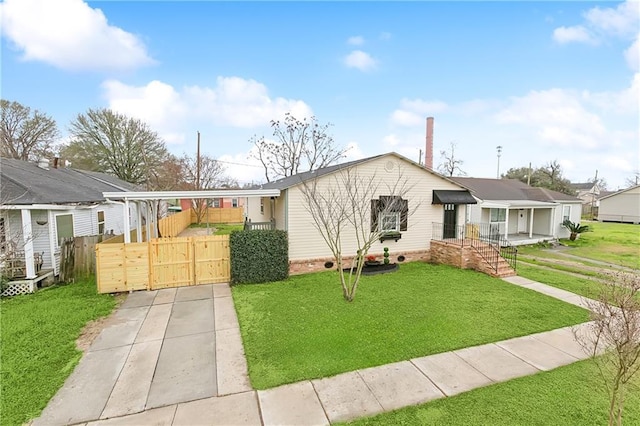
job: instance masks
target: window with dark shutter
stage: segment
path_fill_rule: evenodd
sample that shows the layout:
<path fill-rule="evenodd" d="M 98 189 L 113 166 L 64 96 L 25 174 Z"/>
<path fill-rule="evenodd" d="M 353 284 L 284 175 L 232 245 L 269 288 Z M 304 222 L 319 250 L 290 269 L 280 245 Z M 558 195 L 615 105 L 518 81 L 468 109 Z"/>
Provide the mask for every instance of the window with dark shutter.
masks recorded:
<path fill-rule="evenodd" d="M 380 196 L 378 200 L 371 200 L 371 232 L 382 231 L 406 231 L 408 223 L 408 201 L 396 196 Z"/>

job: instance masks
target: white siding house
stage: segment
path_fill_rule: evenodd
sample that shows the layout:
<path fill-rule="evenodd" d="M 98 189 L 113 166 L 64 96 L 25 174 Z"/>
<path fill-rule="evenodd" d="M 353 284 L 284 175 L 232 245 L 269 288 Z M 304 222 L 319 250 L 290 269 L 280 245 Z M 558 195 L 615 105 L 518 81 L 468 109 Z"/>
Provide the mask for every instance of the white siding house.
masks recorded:
<path fill-rule="evenodd" d="M 36 164 L 19 160 L 2 158 L 0 172 L 2 180 L 2 204 L 0 208 L 0 261 L 15 259 L 16 253 L 24 257 L 26 279 L 38 279 L 38 269 L 58 275 L 60 262 L 60 238 L 112 233 L 120 234 L 125 232 L 123 221 L 123 204 L 107 202 L 101 194 L 106 191 L 126 191 L 136 189 L 134 186 L 108 175 L 65 168 L 61 169 L 49 168 L 47 161 Z M 137 226 L 137 213 L 133 204 L 131 215 L 131 230 Z M 36 269 L 36 258 L 42 257 L 41 267 Z"/>
<path fill-rule="evenodd" d="M 561 225 L 566 218 L 577 224 L 581 219 L 581 200 L 573 196 L 542 188 L 531 187 L 517 180 L 510 179 L 463 178 L 455 177 L 451 179 L 469 189 L 478 201 L 476 205 L 470 205 L 467 219 L 469 223 L 482 224 L 495 227 L 502 236 L 513 245 L 530 244 L 545 240 L 569 237 L 569 231 Z"/>
<path fill-rule="evenodd" d="M 598 220 L 604 222 L 608 221 L 615 222 L 631 223 L 636 224 L 640 223 L 640 185 L 637 185 L 600 198 L 600 204 L 598 214 Z"/>
<path fill-rule="evenodd" d="M 379 197 L 389 196 L 383 188 L 393 186 L 400 176 L 407 182 L 409 189 L 403 196 L 408 205 L 409 214 L 406 223 L 406 230 L 401 231 L 401 238 L 397 240 L 376 241 L 368 252 L 381 256 L 384 247 L 388 247 L 392 256 L 409 253 L 424 253 L 429 250 L 433 224 L 443 224 L 445 212 L 442 204 L 434 204 L 433 191 L 437 190 L 462 192 L 468 196 L 467 200 L 475 202 L 466 189 L 455 183 L 395 153 L 390 153 L 300 174 L 263 185 L 264 189 L 281 189 L 281 195 L 272 199 L 262 198 L 263 212 L 251 204 L 259 204 L 252 199 L 247 208 L 248 218 L 253 222 L 267 222 L 274 219 L 276 228 L 288 231 L 289 247 L 289 257 L 292 262 L 323 262 L 332 258 L 332 254 L 315 226 L 303 194 L 303 182 L 314 179 L 319 188 L 337 184 L 334 175 L 348 169 L 360 178 L 381 181 Z M 346 256 L 354 256 L 358 250 L 353 228 L 347 227 L 342 235 L 342 253 Z M 466 204 L 459 204 L 454 207 L 456 223 L 461 225 L 465 223 Z"/>

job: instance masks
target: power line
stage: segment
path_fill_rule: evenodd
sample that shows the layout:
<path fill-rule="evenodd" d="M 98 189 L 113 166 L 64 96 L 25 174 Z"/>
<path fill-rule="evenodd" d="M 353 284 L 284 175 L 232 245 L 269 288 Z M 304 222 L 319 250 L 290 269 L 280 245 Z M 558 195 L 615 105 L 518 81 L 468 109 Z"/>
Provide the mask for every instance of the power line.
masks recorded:
<path fill-rule="evenodd" d="M 260 165 L 250 164 L 227 161 L 222 160 L 214 159 L 214 161 L 227 164 L 237 165 L 241 166 L 256 167 L 261 168 L 264 166 Z"/>

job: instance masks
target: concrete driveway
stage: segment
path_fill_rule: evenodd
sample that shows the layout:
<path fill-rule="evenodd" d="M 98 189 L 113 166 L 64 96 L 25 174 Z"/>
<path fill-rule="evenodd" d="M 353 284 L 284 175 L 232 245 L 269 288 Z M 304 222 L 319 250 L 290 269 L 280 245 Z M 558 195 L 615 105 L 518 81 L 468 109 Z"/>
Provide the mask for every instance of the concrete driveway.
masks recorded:
<path fill-rule="evenodd" d="M 122 416 L 185 402 L 251 391 L 238 323 L 229 287 L 226 283 L 131 293 L 108 320 L 106 326 L 95 340 L 74 371 L 34 424 L 38 425 L 73 424 Z M 244 407 L 244 411 L 255 412 L 259 423 L 258 405 L 254 393 L 250 392 L 245 398 L 251 407 Z"/>

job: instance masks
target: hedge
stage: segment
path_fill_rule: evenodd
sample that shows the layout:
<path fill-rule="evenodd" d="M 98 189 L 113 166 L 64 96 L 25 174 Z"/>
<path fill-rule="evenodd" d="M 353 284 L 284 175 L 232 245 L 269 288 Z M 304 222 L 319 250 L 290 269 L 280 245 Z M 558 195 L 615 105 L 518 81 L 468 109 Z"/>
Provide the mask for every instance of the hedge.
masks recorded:
<path fill-rule="evenodd" d="M 289 270 L 288 251 L 288 240 L 286 231 L 280 230 L 244 230 L 230 232 L 231 284 L 269 282 L 287 279 Z"/>

